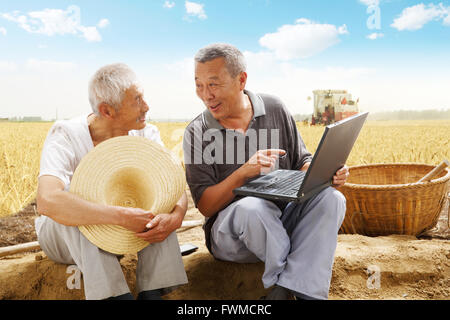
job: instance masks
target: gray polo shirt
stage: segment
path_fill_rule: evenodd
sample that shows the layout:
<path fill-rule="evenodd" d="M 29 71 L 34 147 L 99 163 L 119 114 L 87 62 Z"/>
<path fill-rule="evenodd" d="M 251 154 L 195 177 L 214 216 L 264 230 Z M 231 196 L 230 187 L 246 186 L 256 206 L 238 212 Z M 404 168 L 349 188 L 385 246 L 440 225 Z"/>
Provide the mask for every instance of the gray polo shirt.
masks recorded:
<path fill-rule="evenodd" d="M 230 129 L 225 129 L 212 115 L 207 109 L 193 120 L 187 127 L 185 131 L 183 143 L 187 182 L 190 188 L 194 203 L 197 205 L 204 191 L 209 187 L 220 183 L 250 159 L 258 150 L 269 149 L 283 149 L 287 151 L 287 156 L 279 160 L 278 167 L 282 169 L 301 169 L 306 162 L 312 161 L 312 155 L 308 151 L 297 129 L 295 121 L 279 98 L 265 94 L 255 94 L 249 91 L 244 91 L 251 101 L 254 113 L 246 134 Z M 209 248 L 209 233 L 215 218 L 214 216 L 206 220 L 204 227 L 207 247 Z M 242 197 L 234 197 L 233 202 L 238 200 Z"/>

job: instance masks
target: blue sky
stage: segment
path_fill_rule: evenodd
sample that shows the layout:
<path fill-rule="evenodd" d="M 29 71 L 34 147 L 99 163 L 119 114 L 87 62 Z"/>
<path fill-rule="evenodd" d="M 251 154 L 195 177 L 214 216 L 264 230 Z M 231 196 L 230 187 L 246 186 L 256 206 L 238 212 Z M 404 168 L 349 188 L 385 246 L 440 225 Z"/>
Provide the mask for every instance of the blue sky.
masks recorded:
<path fill-rule="evenodd" d="M 35 115 L 52 118 L 58 109 L 58 116 L 62 118 L 72 117 L 91 110 L 87 99 L 87 83 L 91 75 L 102 65 L 115 62 L 125 62 L 135 70 L 145 89 L 145 96 L 151 107 L 150 116 L 154 118 L 192 118 L 203 110 L 202 102 L 195 96 L 192 59 L 198 49 L 212 42 L 227 42 L 236 45 L 247 56 L 249 80 L 247 88 L 253 91 L 271 93 L 283 99 L 292 113 L 311 113 L 313 103 L 306 98 L 316 89 L 346 89 L 360 100 L 360 108 L 371 112 L 398 109 L 420 110 L 433 108 L 444 109 L 450 108 L 450 95 L 446 94 L 450 86 L 450 5 L 449 1 L 429 2 L 401 0 L 344 0 L 340 1 L 248 0 L 220 1 L 216 0 L 86 1 L 1 1 L 0 7 L 0 117 Z"/>

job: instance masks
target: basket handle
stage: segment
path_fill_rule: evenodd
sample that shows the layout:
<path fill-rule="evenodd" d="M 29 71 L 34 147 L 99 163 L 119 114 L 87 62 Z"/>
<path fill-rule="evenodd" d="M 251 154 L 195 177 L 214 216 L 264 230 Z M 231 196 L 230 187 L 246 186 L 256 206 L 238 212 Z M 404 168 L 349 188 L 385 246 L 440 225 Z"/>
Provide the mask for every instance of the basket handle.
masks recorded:
<path fill-rule="evenodd" d="M 418 183 L 422 182 L 426 182 L 431 180 L 442 172 L 446 167 L 450 165 L 448 160 L 444 159 L 441 163 L 426 175 L 419 180 Z"/>

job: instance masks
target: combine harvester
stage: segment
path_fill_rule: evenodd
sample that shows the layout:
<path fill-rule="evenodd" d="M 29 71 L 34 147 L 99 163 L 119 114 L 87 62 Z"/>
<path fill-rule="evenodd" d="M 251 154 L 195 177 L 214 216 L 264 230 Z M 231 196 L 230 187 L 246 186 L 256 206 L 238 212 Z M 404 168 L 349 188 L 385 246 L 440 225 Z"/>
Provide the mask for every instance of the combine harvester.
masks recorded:
<path fill-rule="evenodd" d="M 358 105 L 359 99 L 356 101 L 352 100 L 352 95 L 345 90 L 313 90 L 314 98 L 314 112 L 312 116 L 311 125 L 327 125 L 359 113 L 359 109 Z"/>

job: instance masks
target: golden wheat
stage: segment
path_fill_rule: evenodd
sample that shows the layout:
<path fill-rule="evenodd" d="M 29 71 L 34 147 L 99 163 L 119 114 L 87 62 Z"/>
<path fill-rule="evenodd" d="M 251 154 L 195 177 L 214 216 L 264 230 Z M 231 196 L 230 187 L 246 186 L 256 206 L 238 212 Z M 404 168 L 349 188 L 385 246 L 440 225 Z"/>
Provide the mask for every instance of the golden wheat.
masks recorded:
<path fill-rule="evenodd" d="M 405 163 L 410 162 L 436 165 L 445 158 L 449 159 L 450 143 L 450 119 L 440 121 L 379 121 L 366 123 L 353 149 L 347 162 L 348 166 L 373 163 Z M 15 213 L 35 198 L 41 149 L 51 123 L 0 123 L 0 217 Z M 188 123 L 154 123 L 160 131 L 162 139 L 166 147 L 182 158 L 182 144 L 183 132 Z M 297 126 L 308 149 L 313 153 L 316 149 L 325 127 L 314 127 L 298 123 Z"/>
<path fill-rule="evenodd" d="M 444 159 L 449 157 L 450 145 L 450 120 L 438 120 L 434 121 L 372 121 L 367 123 L 363 128 L 348 159 L 347 164 L 350 166 L 361 164 L 384 163 L 406 163 L 410 162 L 437 165 Z M 309 150 L 314 152 L 319 142 L 322 133 L 324 129 L 319 127 L 309 127 L 299 124 L 297 125 Z"/>
<path fill-rule="evenodd" d="M 0 123 L 0 216 L 8 215 L 17 212 L 25 205 L 35 198 L 38 172 L 39 172 L 40 154 L 44 141 L 51 124 L 47 123 Z"/>

